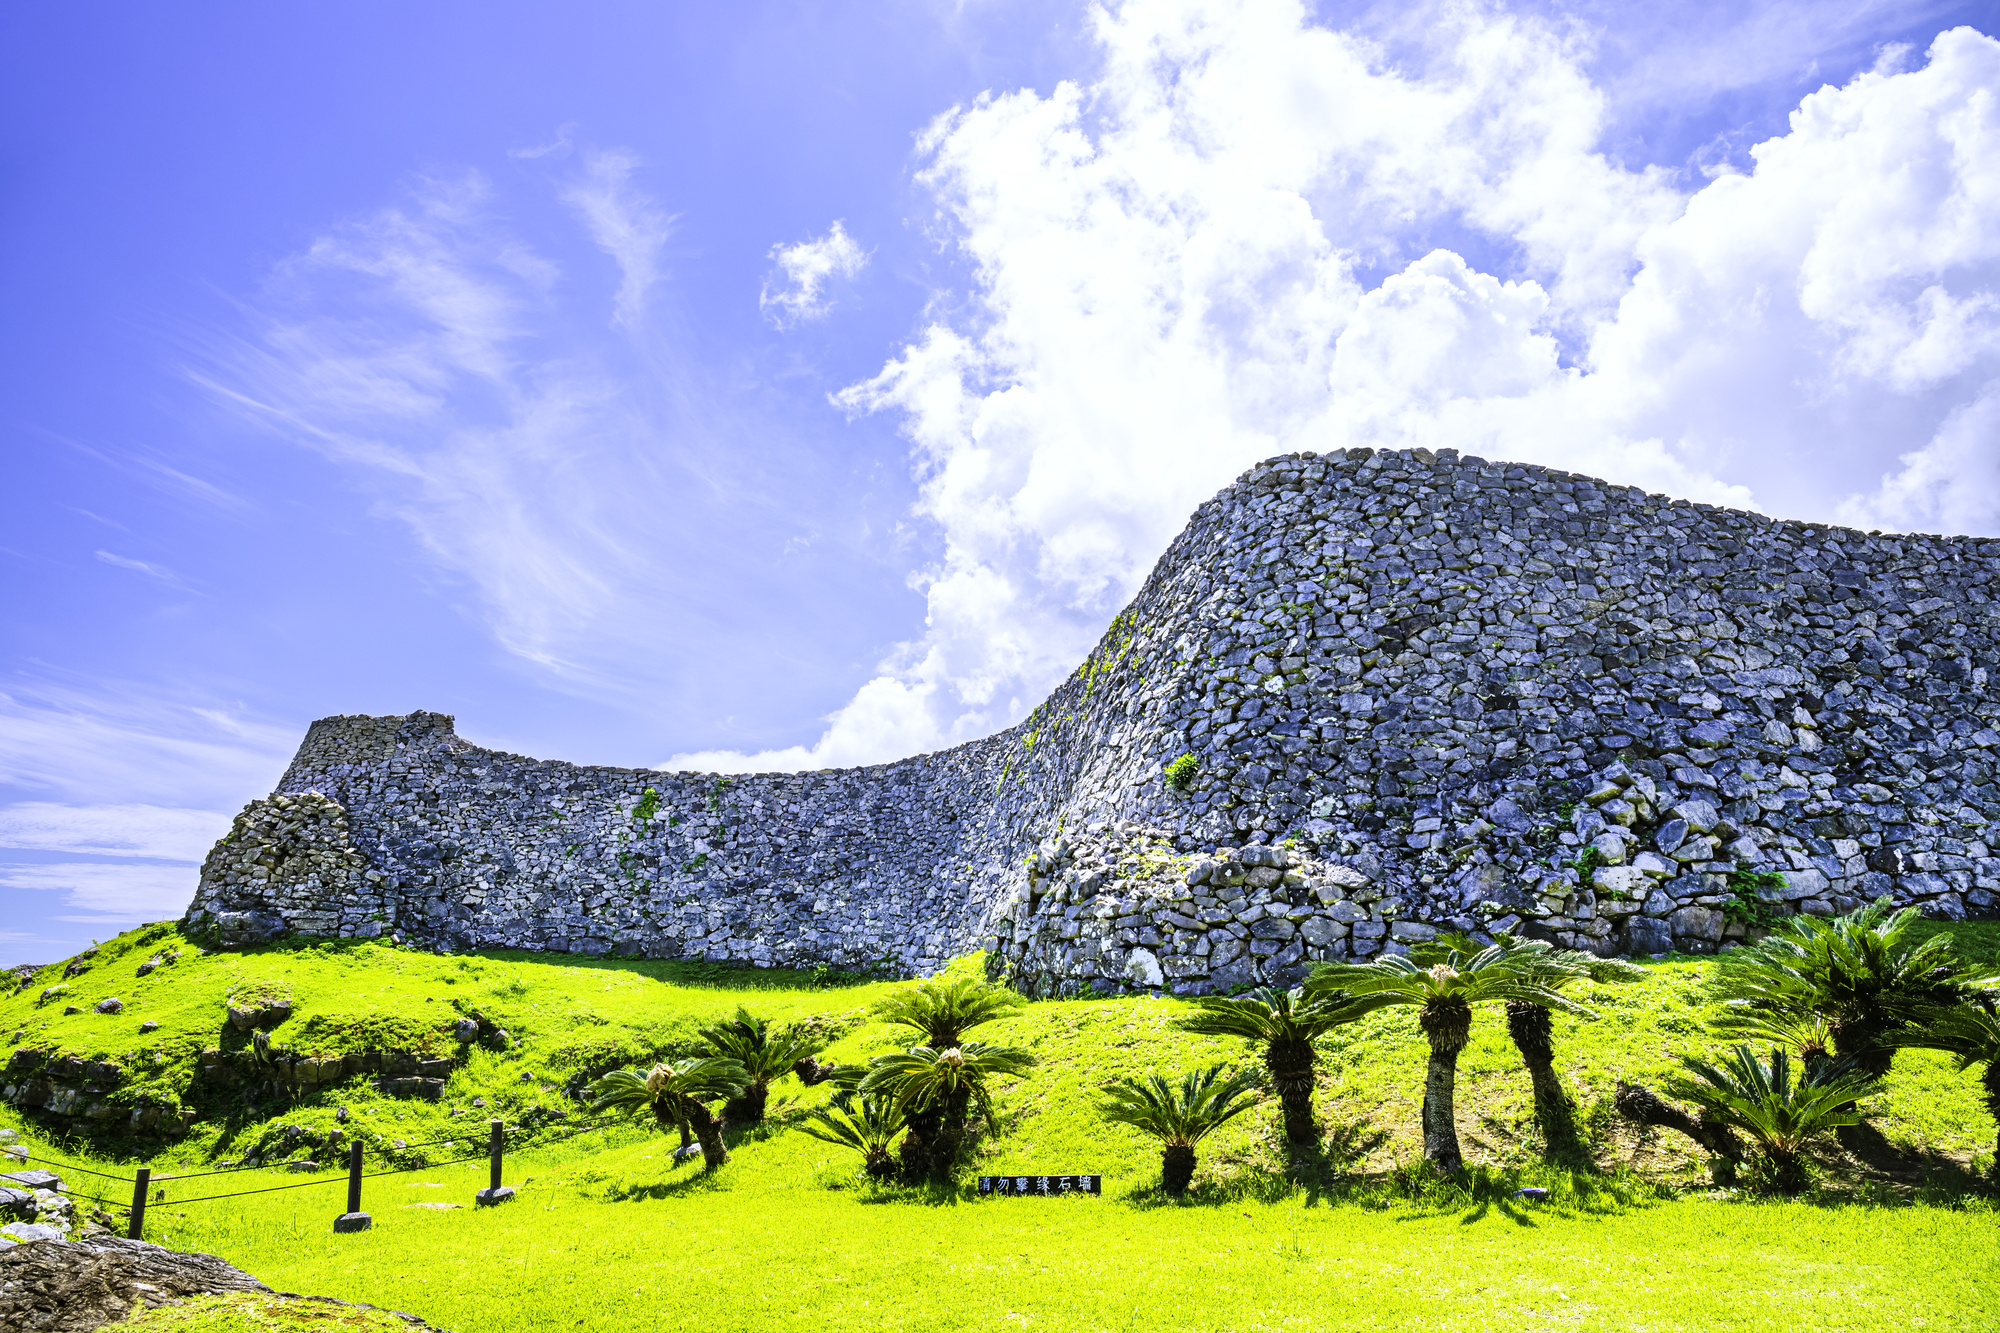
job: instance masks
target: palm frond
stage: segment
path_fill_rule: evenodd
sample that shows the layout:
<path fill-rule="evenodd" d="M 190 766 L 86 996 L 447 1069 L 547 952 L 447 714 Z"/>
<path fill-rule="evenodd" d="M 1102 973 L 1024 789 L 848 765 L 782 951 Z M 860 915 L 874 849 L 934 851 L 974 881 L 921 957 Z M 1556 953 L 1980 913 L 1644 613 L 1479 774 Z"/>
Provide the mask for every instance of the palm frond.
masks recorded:
<path fill-rule="evenodd" d="M 1163 1145 L 1190 1147 L 1254 1105 L 1255 1074 L 1244 1070 L 1217 1084 L 1225 1065 L 1217 1064 L 1202 1072 L 1185 1074 L 1177 1089 L 1155 1072 L 1144 1081 L 1124 1079 L 1108 1087 L 1099 1109 L 1104 1121 L 1129 1125 L 1161 1141 Z"/>
<path fill-rule="evenodd" d="M 2000 1065 L 2000 1016 L 1974 1003 L 1920 1014 L 1915 1024 L 1897 1033 L 1893 1039 L 1897 1046 L 1945 1051 L 1954 1056 L 1961 1072 L 1979 1064 Z"/>
<path fill-rule="evenodd" d="M 1810 1138 L 1836 1128 L 1859 1123 L 1861 1118 L 1853 1103 L 1880 1090 L 1879 1081 L 1857 1071 L 1849 1061 L 1835 1060 L 1793 1082 L 1790 1057 L 1782 1047 L 1772 1048 L 1769 1065 L 1759 1060 L 1753 1048 L 1746 1044 L 1737 1046 L 1719 1065 L 1684 1056 L 1681 1064 L 1697 1078 L 1679 1080 L 1671 1087 L 1676 1095 L 1705 1107 L 1714 1118 L 1751 1137 L 1766 1151 L 1795 1155 Z"/>
<path fill-rule="evenodd" d="M 937 1050 L 958 1046 L 965 1031 L 1006 1016 L 1025 1002 L 1014 992 L 964 976 L 951 980 L 925 982 L 887 996 L 874 1006 L 874 1014 L 883 1020 L 912 1027 L 925 1036 L 926 1044 Z"/>
<path fill-rule="evenodd" d="M 988 1083 L 1001 1075 L 1023 1073 L 1036 1063 L 1034 1055 L 1025 1049 L 968 1042 L 943 1050 L 921 1046 L 877 1057 L 857 1088 L 860 1095 L 888 1098 L 904 1115 L 919 1112 L 963 1096 L 991 1126 L 997 1123 Z"/>
<path fill-rule="evenodd" d="M 858 1151 L 871 1160 L 886 1154 L 904 1125 L 904 1116 L 891 1099 L 859 1097 L 844 1107 L 816 1110 L 808 1120 L 799 1125 L 802 1132 L 819 1140 Z"/>
<path fill-rule="evenodd" d="M 1308 994 L 1299 989 L 1285 991 L 1265 986 L 1234 997 L 1206 996 L 1195 999 L 1196 1013 L 1177 1020 L 1177 1027 L 1192 1034 L 1237 1037 L 1257 1042 L 1310 1041 L 1343 1021 L 1340 1001 L 1328 994 Z"/>
<path fill-rule="evenodd" d="M 742 1094 L 749 1081 L 747 1072 L 738 1061 L 720 1058 L 701 1058 L 682 1062 L 679 1067 L 663 1061 L 643 1075 L 633 1070 L 612 1070 L 593 1082 L 590 1088 L 593 1098 L 589 1109 L 593 1114 L 603 1110 L 652 1111 L 660 1120 L 684 1124 L 687 1116 L 682 1101 L 702 1103 Z"/>
<path fill-rule="evenodd" d="M 1469 956 L 1453 948 L 1442 960 L 1427 966 L 1409 957 L 1390 955 L 1360 963 L 1322 964 L 1304 984 L 1307 992 L 1347 998 L 1338 1002 L 1340 1010 L 1352 1014 L 1397 1004 L 1430 1005 L 1454 999 L 1468 1004 L 1519 1001 L 1590 1018 L 1595 1012 L 1561 994 L 1556 987 L 1584 974 L 1574 966 L 1560 965 L 1549 957 L 1546 948 L 1535 949 L 1510 941 L 1490 945 Z"/>
<path fill-rule="evenodd" d="M 741 1063 L 752 1083 L 769 1083 L 788 1073 L 799 1060 L 816 1054 L 824 1047 L 807 1034 L 788 1029 L 773 1032 L 768 1021 L 754 1016 L 739 1005 L 733 1018 L 729 1021 L 699 1030 L 699 1035 L 718 1055 Z"/>

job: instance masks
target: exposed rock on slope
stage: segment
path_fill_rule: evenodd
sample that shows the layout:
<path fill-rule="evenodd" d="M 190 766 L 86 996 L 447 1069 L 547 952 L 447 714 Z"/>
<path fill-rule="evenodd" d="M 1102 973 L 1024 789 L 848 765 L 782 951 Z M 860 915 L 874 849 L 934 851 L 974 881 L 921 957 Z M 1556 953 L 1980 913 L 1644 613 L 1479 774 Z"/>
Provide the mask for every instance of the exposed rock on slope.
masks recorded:
<path fill-rule="evenodd" d="M 866 769 L 727 777 L 544 763 L 472 747 L 437 713 L 315 722 L 276 797 L 253 804 L 208 859 L 188 920 L 234 940 L 285 930 L 576 951 L 929 968 L 979 943 L 1032 989 L 1164 984 L 1191 991 L 1296 975 L 1314 957 L 1364 956 L 1443 928 L 1517 927 L 1597 951 L 1714 950 L 1765 911 L 1829 911 L 1884 893 L 1947 917 L 1993 909 L 2000 873 L 1993 666 L 2000 541 L 1859 533 L 1695 505 L 1567 474 L 1422 451 L 1271 459 L 1199 509 L 1088 661 L 1018 728 L 953 750 Z M 1167 787 L 1163 767 L 1185 751 L 1198 761 L 1183 791 Z M 1783 887 L 1736 878 L 1741 869 L 1782 874 Z"/>
<path fill-rule="evenodd" d="M 358 1311 L 374 1311 L 376 1307 L 270 1291 L 269 1287 L 215 1256 L 177 1252 L 139 1241 L 101 1238 L 78 1242 L 47 1240 L 0 1249 L 0 1327 L 20 1333 L 83 1333 L 123 1321 L 135 1311 L 183 1303 L 187 1298 L 232 1293 L 256 1293 L 284 1300 L 300 1300 Z M 398 1326 L 428 1328 L 422 1319 L 398 1312 L 382 1312 Z"/>

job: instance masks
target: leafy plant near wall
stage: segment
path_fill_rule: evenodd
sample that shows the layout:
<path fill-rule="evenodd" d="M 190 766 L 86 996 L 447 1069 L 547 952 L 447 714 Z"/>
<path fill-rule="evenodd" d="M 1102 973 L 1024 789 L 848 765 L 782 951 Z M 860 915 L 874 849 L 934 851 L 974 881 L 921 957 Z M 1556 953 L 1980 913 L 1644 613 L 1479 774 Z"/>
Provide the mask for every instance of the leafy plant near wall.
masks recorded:
<path fill-rule="evenodd" d="M 1782 889 L 1788 884 L 1783 874 L 1773 871 L 1757 871 L 1750 869 L 1747 863 L 1740 864 L 1728 874 L 1725 882 L 1732 899 L 1723 905 L 1725 920 L 1749 927 L 1771 930 L 1785 918 L 1773 904 L 1764 900 L 1757 891 L 1764 889 Z"/>
<path fill-rule="evenodd" d="M 1577 856 L 1563 863 L 1570 868 L 1576 870 L 1583 881 L 1588 884 L 1595 870 L 1606 863 L 1604 855 L 1600 849 L 1594 846 L 1585 846 Z"/>
<path fill-rule="evenodd" d="M 725 776 L 719 776 L 716 780 L 709 795 L 708 808 L 712 814 L 718 814 L 722 812 L 722 804 L 723 796 L 731 784 L 730 779 Z"/>
<path fill-rule="evenodd" d="M 659 807 L 660 796 L 656 788 L 649 786 L 644 789 L 640 800 L 632 811 L 632 818 L 636 821 L 648 821 L 655 817 Z"/>
<path fill-rule="evenodd" d="M 1193 754 L 1184 752 L 1164 767 L 1164 778 L 1167 786 L 1177 792 L 1187 792 L 1191 787 L 1199 771 L 1199 762 Z"/>
<path fill-rule="evenodd" d="M 709 858 L 707 853 L 701 853 L 681 865 L 682 874 L 696 874 L 704 868 Z"/>

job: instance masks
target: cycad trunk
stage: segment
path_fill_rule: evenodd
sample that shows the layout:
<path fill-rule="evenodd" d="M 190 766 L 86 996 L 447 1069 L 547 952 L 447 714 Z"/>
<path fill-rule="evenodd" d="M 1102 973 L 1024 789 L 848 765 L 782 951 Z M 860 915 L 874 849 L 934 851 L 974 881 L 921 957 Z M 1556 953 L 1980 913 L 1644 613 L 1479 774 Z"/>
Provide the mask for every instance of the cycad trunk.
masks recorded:
<path fill-rule="evenodd" d="M 1162 1188 L 1168 1196 L 1178 1198 L 1184 1195 L 1190 1184 L 1197 1162 L 1196 1150 L 1190 1145 L 1177 1144 L 1167 1144 L 1161 1152 L 1162 1172 Z"/>
<path fill-rule="evenodd" d="M 1795 1196 L 1803 1191 L 1810 1182 L 1803 1158 L 1797 1152 L 1773 1147 L 1766 1147 L 1761 1152 L 1761 1166 L 1768 1183 L 1786 1196 Z"/>
<path fill-rule="evenodd" d="M 760 1123 L 764 1120 L 768 1096 L 768 1085 L 762 1082 L 752 1082 L 739 1097 L 729 1099 L 724 1105 L 723 1120 L 732 1125 L 748 1125 Z"/>
<path fill-rule="evenodd" d="M 1420 1014 L 1420 1025 L 1430 1044 L 1423 1115 L 1423 1128 L 1426 1158 L 1440 1175 L 1452 1175 L 1463 1169 L 1462 1153 L 1456 1132 L 1454 1099 L 1456 1066 L 1459 1055 L 1469 1040 L 1471 1008 L 1463 999 L 1449 998 L 1426 1003 Z"/>
<path fill-rule="evenodd" d="M 1876 1011 L 1864 1010 L 1833 1019 L 1829 1025 L 1836 1057 L 1852 1059 L 1857 1070 L 1875 1078 L 1884 1078 L 1890 1073 L 1895 1049 L 1880 1040 L 1890 1031 L 1891 1019 Z"/>
<path fill-rule="evenodd" d="M 1298 1145 L 1310 1144 L 1316 1137 L 1317 1129 L 1312 1102 L 1316 1053 L 1310 1040 L 1274 1040 L 1266 1046 L 1265 1063 L 1280 1100 L 1287 1139 Z"/>
<path fill-rule="evenodd" d="M 871 1179 L 879 1181 L 886 1180 L 897 1173 L 897 1165 L 895 1160 L 886 1150 L 874 1149 L 866 1153 L 865 1164 L 866 1173 Z"/>
<path fill-rule="evenodd" d="M 1508 1030 L 1523 1059 L 1531 1081 L 1537 1120 L 1542 1130 L 1548 1155 L 1552 1160 L 1573 1162 L 1585 1155 L 1576 1130 L 1573 1106 L 1553 1065 L 1552 1014 L 1546 1007 L 1514 1000 L 1507 1005 Z"/>
<path fill-rule="evenodd" d="M 945 1166 L 939 1165 L 944 1136 L 944 1107 L 934 1106 L 912 1111 L 905 1116 L 906 1134 L 899 1146 L 902 1175 L 907 1183 L 915 1184 L 938 1174 L 949 1165 L 949 1158 L 944 1159 Z"/>
<path fill-rule="evenodd" d="M 952 1173 L 965 1140 L 971 1099 L 968 1091 L 961 1088 L 947 1095 L 943 1103 L 937 1134 L 932 1150 L 932 1175 L 940 1180 L 948 1178 Z"/>
<path fill-rule="evenodd" d="M 723 1124 L 701 1102 L 684 1098 L 684 1109 L 703 1154 L 704 1172 L 712 1172 L 729 1159 L 723 1139 Z"/>

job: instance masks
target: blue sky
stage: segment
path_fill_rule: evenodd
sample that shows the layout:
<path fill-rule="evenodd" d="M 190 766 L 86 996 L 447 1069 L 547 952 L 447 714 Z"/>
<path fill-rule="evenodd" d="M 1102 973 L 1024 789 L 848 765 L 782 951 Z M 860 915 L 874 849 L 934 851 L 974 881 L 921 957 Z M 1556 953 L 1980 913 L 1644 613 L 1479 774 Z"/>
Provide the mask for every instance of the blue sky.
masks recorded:
<path fill-rule="evenodd" d="M 877 761 L 965 740 L 1016 721 L 1080 657 L 1195 505 L 1258 457 L 1288 449 L 1449 443 L 1798 517 L 1943 531 L 2000 530 L 2000 53 L 1992 5 L 1318 6 L 1260 0 L 1114 5 L 878 4 L 13 5 L 0 14 L 1 559 L 8 612 L 0 630 L 0 948 L 35 961 L 185 906 L 198 859 L 243 802 L 269 790 L 309 720 L 334 713 L 451 712 L 480 744 L 585 762 L 775 768 Z"/>

